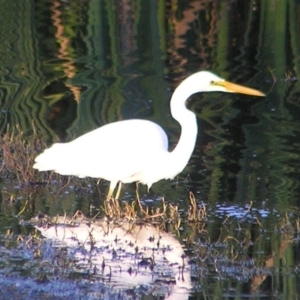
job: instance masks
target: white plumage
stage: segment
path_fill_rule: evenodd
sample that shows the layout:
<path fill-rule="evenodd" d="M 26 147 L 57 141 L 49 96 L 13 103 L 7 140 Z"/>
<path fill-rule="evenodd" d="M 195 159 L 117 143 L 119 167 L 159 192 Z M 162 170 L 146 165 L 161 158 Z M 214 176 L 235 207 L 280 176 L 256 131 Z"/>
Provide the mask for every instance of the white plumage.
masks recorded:
<path fill-rule="evenodd" d="M 265 96 L 261 92 L 228 82 L 221 78 L 207 71 L 202 71 L 189 76 L 176 88 L 171 99 L 171 112 L 174 119 L 178 121 L 181 126 L 181 134 L 178 144 L 172 152 L 168 152 L 168 141 L 167 136 L 163 129 L 155 123 L 150 121 L 135 119 L 111 123 L 87 133 L 68 143 L 57 143 L 35 158 L 34 168 L 43 171 L 51 170 L 63 175 L 74 175 L 80 177 L 89 177 L 100 178 L 110 181 L 108 198 L 111 198 L 117 182 L 129 183 L 137 181 L 146 184 L 150 188 L 152 184 L 162 179 L 169 179 L 173 178 L 184 169 L 194 149 L 197 135 L 197 126 L 195 114 L 187 109 L 185 105 L 186 100 L 195 93 L 216 91 L 233 93 L 234 92 L 258 96 Z"/>

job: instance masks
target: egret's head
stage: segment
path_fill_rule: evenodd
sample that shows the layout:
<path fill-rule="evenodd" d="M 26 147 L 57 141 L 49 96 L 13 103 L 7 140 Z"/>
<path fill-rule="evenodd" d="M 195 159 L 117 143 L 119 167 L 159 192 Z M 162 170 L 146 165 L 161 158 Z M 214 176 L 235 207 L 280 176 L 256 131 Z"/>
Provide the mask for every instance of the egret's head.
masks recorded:
<path fill-rule="evenodd" d="M 176 89 L 173 94 L 171 101 L 171 110 L 172 114 L 175 119 L 179 119 L 182 114 L 183 108 L 185 108 L 185 103 L 188 98 L 194 94 L 202 92 L 217 92 L 238 93 L 255 96 L 264 96 L 266 95 L 257 90 L 240 85 L 229 82 L 212 73 L 208 71 L 201 71 L 187 77 Z"/>
<path fill-rule="evenodd" d="M 200 71 L 186 78 L 180 85 L 180 87 L 182 86 L 184 90 L 188 90 L 192 93 L 190 95 L 201 92 L 212 92 L 217 91 L 219 92 L 238 93 L 255 96 L 264 96 L 266 95 L 257 90 L 240 85 L 232 83 L 223 79 L 216 75 L 208 71 Z"/>

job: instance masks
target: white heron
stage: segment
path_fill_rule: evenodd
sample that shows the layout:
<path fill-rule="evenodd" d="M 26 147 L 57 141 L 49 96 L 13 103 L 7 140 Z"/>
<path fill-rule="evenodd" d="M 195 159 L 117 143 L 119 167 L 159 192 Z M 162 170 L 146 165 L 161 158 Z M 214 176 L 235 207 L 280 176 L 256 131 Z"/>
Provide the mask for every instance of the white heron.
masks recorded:
<path fill-rule="evenodd" d="M 186 108 L 186 102 L 191 95 L 202 92 L 217 92 L 240 93 L 255 96 L 266 96 L 262 92 L 229 82 L 208 71 L 201 71 L 191 75 L 181 82 L 174 92 L 170 103 L 172 116 L 181 126 L 181 134 L 177 145 L 173 151 L 168 151 L 168 138 L 162 127 L 155 123 L 147 120 L 135 119 L 119 121 L 102 126 L 83 135 L 70 142 L 64 143 L 57 143 L 36 157 L 33 168 L 43 171 L 51 170 L 62 175 L 74 175 L 80 177 L 91 177 L 104 179 L 110 181 L 107 200 L 111 199 L 115 188 L 118 182 L 123 183 L 139 182 L 147 185 L 148 189 L 156 182 L 162 179 L 172 179 L 184 169 L 188 162 L 194 149 L 198 130 L 195 114 Z M 115 197 L 119 198 L 119 189 Z"/>

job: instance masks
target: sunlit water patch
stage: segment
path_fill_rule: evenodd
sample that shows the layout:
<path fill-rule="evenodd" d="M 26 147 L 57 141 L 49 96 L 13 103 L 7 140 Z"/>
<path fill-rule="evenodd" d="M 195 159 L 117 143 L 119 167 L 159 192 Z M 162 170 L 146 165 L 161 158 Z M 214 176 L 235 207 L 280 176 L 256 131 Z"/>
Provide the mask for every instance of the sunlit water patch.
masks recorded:
<path fill-rule="evenodd" d="M 245 205 L 244 207 L 237 205 L 229 205 L 228 203 L 224 204 L 217 204 L 214 211 L 216 215 L 218 215 L 223 218 L 225 216 L 229 217 L 233 217 L 237 219 L 247 218 L 249 219 L 260 218 L 264 218 L 268 217 L 271 213 L 268 209 L 260 208 L 254 208 L 249 205 Z"/>

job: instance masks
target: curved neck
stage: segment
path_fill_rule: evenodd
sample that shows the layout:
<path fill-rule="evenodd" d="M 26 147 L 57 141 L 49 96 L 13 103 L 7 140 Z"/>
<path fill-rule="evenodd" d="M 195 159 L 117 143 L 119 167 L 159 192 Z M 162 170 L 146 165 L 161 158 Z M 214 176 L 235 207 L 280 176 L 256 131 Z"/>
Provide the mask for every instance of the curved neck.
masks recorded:
<path fill-rule="evenodd" d="M 172 159 L 177 165 L 173 167 L 177 169 L 178 173 L 182 171 L 185 167 L 189 160 L 191 156 L 195 146 L 197 135 L 198 130 L 196 117 L 194 113 L 186 108 L 185 101 L 189 98 L 191 94 L 185 92 L 176 90 L 171 100 L 171 113 L 174 119 L 178 121 L 181 127 L 181 134 L 178 143 L 175 148 L 171 153 Z M 183 102 L 182 99 L 186 99 Z"/>

